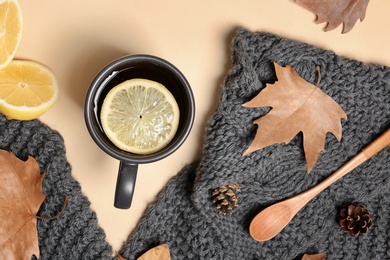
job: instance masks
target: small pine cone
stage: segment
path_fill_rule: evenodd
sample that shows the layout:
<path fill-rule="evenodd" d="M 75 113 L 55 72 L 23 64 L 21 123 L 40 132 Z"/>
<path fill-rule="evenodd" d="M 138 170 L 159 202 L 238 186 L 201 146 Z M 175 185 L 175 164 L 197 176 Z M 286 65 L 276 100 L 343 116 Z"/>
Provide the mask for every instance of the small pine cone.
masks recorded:
<path fill-rule="evenodd" d="M 372 225 L 371 215 L 370 214 L 365 206 L 361 204 L 352 204 L 343 208 L 339 213 L 339 219 L 342 230 L 348 233 L 352 236 L 357 236 L 366 233 Z"/>
<path fill-rule="evenodd" d="M 240 192 L 240 188 L 238 184 L 236 183 L 228 183 L 230 184 L 220 186 L 220 187 L 213 190 L 211 195 L 212 199 L 212 202 L 215 206 L 218 211 L 219 214 L 227 215 L 231 215 L 232 213 L 233 208 L 239 207 L 238 206 L 238 198 L 236 194 Z"/>

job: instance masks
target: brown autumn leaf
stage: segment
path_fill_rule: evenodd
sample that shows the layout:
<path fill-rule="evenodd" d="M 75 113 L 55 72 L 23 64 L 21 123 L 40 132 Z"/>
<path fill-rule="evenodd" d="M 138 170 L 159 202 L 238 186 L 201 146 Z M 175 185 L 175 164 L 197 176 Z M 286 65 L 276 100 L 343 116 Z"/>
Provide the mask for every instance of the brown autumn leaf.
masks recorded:
<path fill-rule="evenodd" d="M 39 258 L 40 253 L 39 250 L 37 229 L 36 225 L 37 221 L 36 215 L 40 207 L 46 196 L 42 191 L 42 182 L 45 174 L 40 174 L 39 166 L 33 157 L 29 157 L 27 161 L 20 160 L 13 154 L 4 150 L 0 150 L 0 222 L 0 259 L 16 260 L 23 259 L 30 259 L 33 254 Z"/>
<path fill-rule="evenodd" d="M 256 96 L 250 101 L 244 104 L 245 107 L 272 107 L 272 110 L 266 115 L 252 122 L 258 125 L 256 136 L 249 147 L 242 155 L 246 155 L 260 149 L 276 143 L 289 143 L 298 133 L 303 132 L 303 143 L 308 172 L 312 170 L 318 158 L 319 154 L 324 148 L 326 133 L 331 132 L 340 141 L 342 135 L 341 118 L 347 119 L 347 116 L 338 103 L 316 86 L 306 81 L 298 75 L 294 69 L 289 66 L 283 67 L 276 63 L 274 63 L 276 74 L 278 81 L 273 84 L 269 84 Z"/>
<path fill-rule="evenodd" d="M 166 244 L 162 244 L 160 245 L 155 247 L 149 250 L 142 255 L 136 260 L 169 260 L 171 259 L 170 256 L 169 246 Z"/>
<path fill-rule="evenodd" d="M 171 259 L 170 256 L 169 246 L 166 244 L 162 244 L 160 245 L 155 247 L 149 250 L 139 257 L 137 260 L 169 260 Z M 126 260 L 126 259 L 119 255 L 118 256 L 117 260 Z"/>
<path fill-rule="evenodd" d="M 128 260 L 122 257 L 122 256 L 118 255 L 117 258 L 117 260 Z"/>
<path fill-rule="evenodd" d="M 319 253 L 321 254 L 316 254 L 312 255 L 306 254 L 302 257 L 302 260 L 322 260 L 326 259 L 326 256 L 328 256 L 324 253 Z"/>
<path fill-rule="evenodd" d="M 342 33 L 346 33 L 350 31 L 354 26 L 357 20 L 359 19 L 362 21 L 364 20 L 366 11 L 369 1 L 370 0 L 302 0 L 295 0 L 295 2 L 310 11 L 314 13 L 317 17 L 316 22 L 317 24 L 327 22 L 327 24 L 324 29 L 324 31 L 329 31 L 337 28 L 340 24 L 344 24 L 343 25 Z"/>

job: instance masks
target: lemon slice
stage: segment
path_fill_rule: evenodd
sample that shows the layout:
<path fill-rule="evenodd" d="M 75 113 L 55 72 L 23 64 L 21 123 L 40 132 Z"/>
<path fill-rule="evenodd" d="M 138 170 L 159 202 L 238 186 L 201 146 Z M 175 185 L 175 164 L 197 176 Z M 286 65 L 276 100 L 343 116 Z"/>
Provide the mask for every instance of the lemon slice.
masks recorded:
<path fill-rule="evenodd" d="M 14 60 L 9 63 L 9 65 L 0 71 L 0 112 L 4 114 L 8 119 L 30 120 L 38 117 L 50 109 L 57 99 L 58 95 L 58 85 L 55 77 L 51 70 L 44 66 L 32 61 Z"/>
<path fill-rule="evenodd" d="M 109 91 L 103 102 L 100 116 L 103 129 L 106 135 L 115 146 L 125 151 L 138 154 L 149 154 L 158 151 L 167 145 L 173 138 L 177 130 L 179 122 L 179 109 L 176 100 L 166 87 L 157 82 L 145 79 L 130 79 L 116 86 Z"/>
<path fill-rule="evenodd" d="M 20 42 L 22 34 L 22 14 L 21 9 L 19 3 L 15 0 L 0 0 L 0 69 L 6 67 L 14 57 Z"/>

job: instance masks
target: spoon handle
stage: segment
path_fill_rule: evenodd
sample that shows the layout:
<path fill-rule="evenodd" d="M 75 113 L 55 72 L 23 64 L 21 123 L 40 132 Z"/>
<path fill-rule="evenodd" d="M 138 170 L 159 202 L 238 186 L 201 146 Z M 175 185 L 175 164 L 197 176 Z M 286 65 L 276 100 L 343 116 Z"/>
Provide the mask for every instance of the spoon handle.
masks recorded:
<path fill-rule="evenodd" d="M 390 128 L 389 128 L 380 136 L 370 144 L 368 146 L 363 149 L 363 152 L 367 158 L 368 159 L 375 155 L 377 153 L 388 145 L 390 144 Z"/>
<path fill-rule="evenodd" d="M 372 142 L 368 145 L 359 153 L 330 176 L 316 186 L 315 186 L 310 189 L 306 191 L 307 195 L 310 194 L 310 200 L 315 196 L 342 177 L 344 176 L 364 162 L 372 157 L 377 153 L 390 144 L 390 127 L 382 134 Z"/>

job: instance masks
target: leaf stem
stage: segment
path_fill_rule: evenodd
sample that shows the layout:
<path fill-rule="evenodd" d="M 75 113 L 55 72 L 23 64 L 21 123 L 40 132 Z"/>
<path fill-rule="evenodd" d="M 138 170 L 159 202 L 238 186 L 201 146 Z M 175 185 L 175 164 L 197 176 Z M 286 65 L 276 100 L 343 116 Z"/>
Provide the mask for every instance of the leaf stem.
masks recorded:
<path fill-rule="evenodd" d="M 316 87 L 318 87 L 321 79 L 320 66 L 318 65 L 317 64 L 316 69 L 318 73 L 318 78 L 317 82 Z"/>

